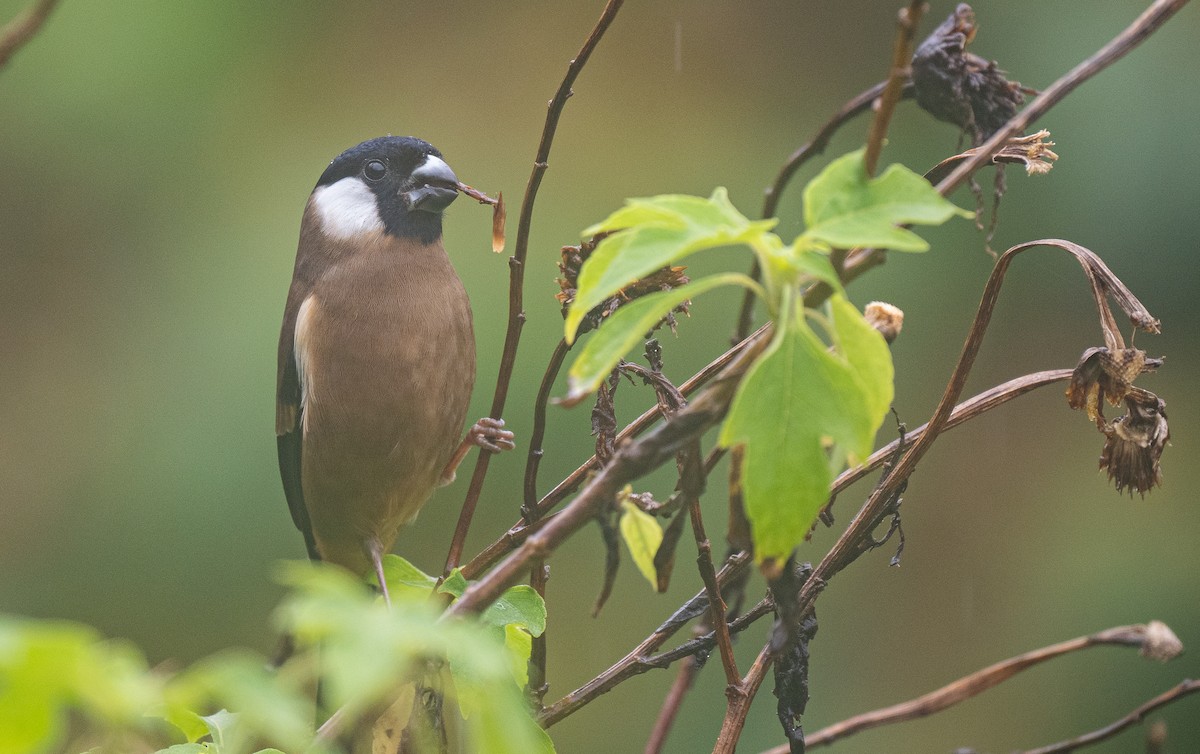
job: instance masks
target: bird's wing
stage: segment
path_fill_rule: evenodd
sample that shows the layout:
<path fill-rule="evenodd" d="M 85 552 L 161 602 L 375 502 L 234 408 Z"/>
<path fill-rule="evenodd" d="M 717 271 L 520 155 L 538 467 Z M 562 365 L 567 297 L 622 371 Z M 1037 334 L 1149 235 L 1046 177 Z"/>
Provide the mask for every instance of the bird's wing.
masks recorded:
<path fill-rule="evenodd" d="M 301 467 L 303 440 L 303 413 L 300 380 L 295 351 L 295 330 L 299 311 L 311 287 L 298 274 L 289 293 L 279 342 L 278 359 L 276 429 L 279 466 L 285 494 L 294 523 L 303 535 L 309 557 L 314 560 L 319 560 L 302 486 Z"/>

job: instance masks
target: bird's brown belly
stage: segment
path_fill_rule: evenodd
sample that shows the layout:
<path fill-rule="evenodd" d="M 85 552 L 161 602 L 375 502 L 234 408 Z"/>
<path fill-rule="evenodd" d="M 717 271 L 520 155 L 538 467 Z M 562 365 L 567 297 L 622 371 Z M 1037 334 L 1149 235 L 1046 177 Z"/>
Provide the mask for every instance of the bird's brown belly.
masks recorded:
<path fill-rule="evenodd" d="M 349 328 L 330 329 L 315 321 L 313 332 L 339 331 L 339 338 L 317 339 L 309 345 L 305 370 L 310 385 L 303 412 L 302 484 L 316 544 L 322 558 L 362 573 L 369 569 L 368 547 L 376 546 L 386 553 L 396 539 L 399 528 L 413 520 L 436 486 L 461 433 L 474 375 L 473 333 L 445 325 L 445 317 L 399 305 L 374 311 L 372 317 Z M 323 301 L 318 290 L 316 318 L 338 317 L 336 296 Z"/>

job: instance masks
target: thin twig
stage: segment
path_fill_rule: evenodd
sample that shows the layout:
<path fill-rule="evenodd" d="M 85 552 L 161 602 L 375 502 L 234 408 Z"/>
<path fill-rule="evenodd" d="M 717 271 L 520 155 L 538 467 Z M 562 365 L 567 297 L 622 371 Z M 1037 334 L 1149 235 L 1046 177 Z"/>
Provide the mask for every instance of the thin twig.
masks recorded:
<path fill-rule="evenodd" d="M 646 743 L 643 754 L 660 754 L 663 748 L 683 701 L 690 690 L 698 673 L 702 666 L 693 655 L 680 665 L 676 678 L 666 696 Z"/>
<path fill-rule="evenodd" d="M 548 727 L 563 719 L 627 679 L 658 667 L 666 667 L 676 660 L 715 645 L 715 638 L 709 635 L 711 642 L 705 645 L 694 640 L 684 643 L 694 648 L 682 654 L 674 655 L 667 653 L 653 655 L 657 650 L 687 623 L 707 611 L 709 604 L 707 590 L 701 590 L 677 610 L 648 636 L 621 659 L 586 683 L 548 706 L 537 717 L 543 727 Z M 724 584 L 735 578 L 751 561 L 748 553 L 737 553 L 729 558 L 717 576 L 717 584 Z M 741 617 L 729 629 L 735 633 L 754 621 Z"/>
<path fill-rule="evenodd" d="M 524 480 L 524 500 L 521 510 L 524 520 L 531 523 L 541 516 L 538 509 L 537 478 L 540 462 L 544 454 L 542 444 L 545 434 L 550 393 L 571 345 L 562 338 L 556 346 L 544 373 L 535 402 L 533 425 L 530 437 Z"/>
<path fill-rule="evenodd" d="M 713 750 L 713 754 L 734 754 L 740 735 L 753 700 L 768 672 L 773 661 L 769 644 L 762 649 L 744 678 L 735 686 L 727 689 L 728 704 L 725 717 Z"/>
<path fill-rule="evenodd" d="M 549 101 L 547 116 L 520 211 L 514 254 L 509 260 L 510 274 L 508 324 L 490 416 L 499 420 L 502 416 L 513 371 L 521 332 L 525 319 L 523 307 L 523 277 L 529 242 L 533 208 L 542 179 L 548 167 L 548 158 L 560 117 L 568 99 L 573 94 L 572 86 L 593 51 L 623 5 L 623 0 L 609 0 L 596 24 L 575 57 L 570 63 L 554 97 Z M 446 561 L 444 573 L 448 573 L 459 564 L 467 535 L 493 453 L 480 449 Z"/>
<path fill-rule="evenodd" d="M 761 348 L 769 339 L 771 327 L 768 322 L 740 343 L 730 348 L 699 371 L 679 387 L 680 393 L 687 397 L 706 384 L 747 348 Z M 530 526 L 523 519 L 512 525 L 499 539 L 489 545 L 462 568 L 463 574 L 469 579 L 474 579 L 496 563 L 502 557 L 525 541 L 532 532 L 528 531 Z M 537 506 L 538 515 L 543 516 L 578 488 L 591 472 L 598 468 L 598 459 L 593 455 L 542 497 Z M 657 403 L 618 433 L 614 444 L 619 447 L 628 440 L 641 435 L 661 417 L 661 410 Z M 540 519 L 537 524 L 542 524 L 547 519 Z"/>
<path fill-rule="evenodd" d="M 927 7 L 923 0 L 911 0 L 909 7 L 900 9 L 897 19 L 897 30 L 893 50 L 893 55 L 887 80 L 869 130 L 865 149 L 864 164 L 867 177 L 873 177 L 877 171 L 878 162 L 886 137 L 891 118 L 899 101 L 904 83 L 911 80 L 911 65 L 913 41 L 917 27 Z M 830 255 L 830 262 L 840 279 L 843 275 L 848 249 L 834 248 Z"/>
<path fill-rule="evenodd" d="M 1105 727 L 1078 737 L 1040 748 L 1025 751 L 1021 754 L 1059 754 L 1076 750 L 1104 740 L 1113 736 L 1127 728 L 1140 722 L 1151 712 L 1176 701 L 1192 693 L 1200 692 L 1200 680 L 1188 679 L 1166 692 L 1146 702 L 1120 719 Z"/>
<path fill-rule="evenodd" d="M 568 537 L 593 519 L 602 507 L 610 504 L 617 492 L 626 484 L 648 473 L 673 457 L 689 443 L 724 418 L 739 380 L 768 343 L 765 338 L 750 342 L 728 364 L 717 379 L 669 420 L 637 440 L 620 446 L 610 462 L 591 478 L 572 502 L 542 528 L 524 541 L 521 546 L 469 587 L 443 616 L 447 618 L 480 612 L 489 605 L 528 568 L 532 561 L 545 559 Z"/>
<path fill-rule="evenodd" d="M 711 556 L 711 545 L 705 532 L 700 505 L 700 498 L 705 485 L 705 476 L 702 468 L 700 444 L 698 440 L 693 442 L 686 456 L 681 477 L 681 490 L 688 502 L 688 510 L 698 550 L 697 566 L 709 600 L 710 620 L 715 630 L 721 659 L 728 684 L 738 684 L 740 677 L 726 620 L 726 608 L 717 579 Z"/>
<path fill-rule="evenodd" d="M 59 0 L 38 0 L 26 10 L 0 29 L 0 70 L 4 67 L 14 54 L 37 34 L 57 4 Z"/>
<path fill-rule="evenodd" d="M 546 426 L 549 396 L 564 360 L 571 347 L 564 339 L 557 344 L 544 373 L 535 404 L 533 427 L 530 438 L 524 481 L 524 501 L 521 509 L 524 520 L 535 523 L 539 517 L 537 509 L 537 474 L 544 451 L 542 447 Z M 546 680 L 547 632 L 533 638 L 529 663 L 528 687 L 538 707 L 547 690 Z M 530 586 L 544 599 L 549 569 L 543 561 L 535 561 L 531 567 Z"/>
<path fill-rule="evenodd" d="M 685 642 L 674 648 L 651 655 L 630 653 L 595 678 L 544 709 L 537 718 L 544 727 L 548 727 L 560 721 L 626 680 L 654 669 L 665 669 L 678 660 L 695 656 L 699 653 L 711 651 L 716 645 L 715 631 Z M 773 612 L 774 604 L 768 597 L 755 604 L 751 609 L 728 624 L 730 635 L 738 634 L 763 617 Z M 707 600 L 705 596 L 701 611 L 707 607 Z"/>
<path fill-rule="evenodd" d="M 991 689 L 1028 668 L 1070 653 L 1096 646 L 1123 646 L 1143 648 L 1159 636 L 1157 628 L 1151 630 L 1152 623 L 1117 627 L 1062 642 L 1018 655 L 979 670 L 920 697 L 887 707 L 860 714 L 826 727 L 806 737 L 806 746 L 810 748 L 829 744 L 859 732 L 886 725 L 927 717 Z M 786 744 L 771 749 L 763 754 L 788 754 L 790 748 Z"/>
<path fill-rule="evenodd" d="M 923 0 L 911 0 L 908 7 L 900 10 L 897 20 L 897 31 L 894 43 L 891 65 L 886 83 L 879 100 L 879 105 L 871 124 L 866 145 L 865 162 L 867 176 L 874 176 L 893 112 L 901 97 L 901 92 L 906 81 L 911 80 L 911 66 L 913 42 L 916 30 L 927 7 Z"/>

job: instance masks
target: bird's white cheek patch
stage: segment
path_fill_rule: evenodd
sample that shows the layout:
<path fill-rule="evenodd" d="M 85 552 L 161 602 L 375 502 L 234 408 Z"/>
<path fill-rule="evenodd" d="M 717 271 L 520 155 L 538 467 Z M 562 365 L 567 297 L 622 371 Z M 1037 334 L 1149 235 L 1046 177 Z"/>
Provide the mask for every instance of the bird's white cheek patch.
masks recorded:
<path fill-rule="evenodd" d="M 313 381 L 314 354 L 313 352 L 314 328 L 317 312 L 317 299 L 311 295 L 303 301 L 298 313 L 294 333 L 294 353 L 301 392 L 301 408 L 306 411 L 307 420 L 307 409 L 314 396 Z"/>
<path fill-rule="evenodd" d="M 318 187 L 313 193 L 312 200 L 325 235 L 336 238 L 349 238 L 365 233 L 380 232 L 385 229 L 378 212 L 375 195 L 361 179 L 356 177 L 347 177 L 330 185 Z"/>

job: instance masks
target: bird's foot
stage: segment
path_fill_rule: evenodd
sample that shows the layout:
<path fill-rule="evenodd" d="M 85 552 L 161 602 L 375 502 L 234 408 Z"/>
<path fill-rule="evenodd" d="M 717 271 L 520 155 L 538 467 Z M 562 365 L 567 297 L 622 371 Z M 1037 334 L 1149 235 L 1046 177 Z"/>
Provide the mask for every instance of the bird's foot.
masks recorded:
<path fill-rule="evenodd" d="M 489 417 L 484 417 L 475 423 L 468 432 L 464 442 L 497 453 L 515 448 L 515 436 L 513 432 L 503 428 L 506 423 L 501 419 L 496 419 Z"/>
<path fill-rule="evenodd" d="M 513 432 L 504 429 L 505 424 L 503 420 L 489 417 L 484 417 L 471 426 L 468 432 L 443 470 L 441 477 L 441 485 L 447 485 L 454 481 L 457 469 L 473 446 L 495 453 L 515 449 L 515 436 Z"/>

